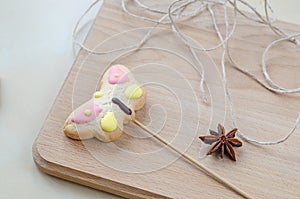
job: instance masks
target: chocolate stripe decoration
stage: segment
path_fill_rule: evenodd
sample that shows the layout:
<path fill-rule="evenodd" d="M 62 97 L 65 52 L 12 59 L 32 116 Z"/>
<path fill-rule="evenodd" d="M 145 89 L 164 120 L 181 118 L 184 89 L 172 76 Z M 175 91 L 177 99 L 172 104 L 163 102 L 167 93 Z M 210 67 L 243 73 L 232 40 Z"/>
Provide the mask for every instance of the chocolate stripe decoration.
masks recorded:
<path fill-rule="evenodd" d="M 127 107 L 124 103 L 119 100 L 118 98 L 114 97 L 113 99 L 112 97 L 112 102 L 117 105 L 119 106 L 119 107 L 125 114 L 129 115 L 133 114 L 132 113 L 131 109 Z"/>

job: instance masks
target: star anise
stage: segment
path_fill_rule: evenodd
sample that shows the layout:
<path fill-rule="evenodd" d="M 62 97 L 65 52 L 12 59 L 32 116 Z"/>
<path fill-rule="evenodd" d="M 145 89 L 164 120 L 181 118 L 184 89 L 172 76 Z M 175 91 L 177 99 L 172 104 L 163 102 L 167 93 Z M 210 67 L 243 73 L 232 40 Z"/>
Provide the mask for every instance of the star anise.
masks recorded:
<path fill-rule="evenodd" d="M 211 145 L 210 149 L 208 150 L 207 155 L 210 155 L 218 150 L 222 159 L 224 156 L 225 151 L 227 153 L 232 160 L 236 161 L 236 159 L 235 152 L 233 147 L 238 147 L 242 146 L 242 142 L 239 140 L 235 138 L 235 133 L 236 135 L 237 130 L 236 128 L 231 130 L 230 132 L 225 135 L 225 130 L 223 126 L 219 124 L 218 127 L 218 132 L 216 132 L 212 130 L 210 130 L 210 135 L 206 136 L 202 136 L 198 137 L 205 143 Z"/>

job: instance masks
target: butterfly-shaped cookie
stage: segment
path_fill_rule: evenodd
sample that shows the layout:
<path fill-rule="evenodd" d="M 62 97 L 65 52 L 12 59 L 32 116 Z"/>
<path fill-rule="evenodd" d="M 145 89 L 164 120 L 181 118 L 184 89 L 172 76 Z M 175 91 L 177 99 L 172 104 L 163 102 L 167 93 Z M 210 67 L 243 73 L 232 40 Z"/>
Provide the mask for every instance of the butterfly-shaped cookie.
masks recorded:
<path fill-rule="evenodd" d="M 72 112 L 66 121 L 64 127 L 64 132 L 69 138 L 80 140 L 89 139 L 95 137 L 104 142 L 109 142 L 115 140 L 121 136 L 123 129 L 123 125 L 129 122 L 135 115 L 135 111 L 140 109 L 144 106 L 146 99 L 146 92 L 144 88 L 140 87 L 138 83 L 133 76 L 129 69 L 122 65 L 112 65 L 105 73 L 101 81 L 101 89 L 93 94 L 92 99 L 89 100 Z M 133 111 L 131 115 L 125 114 L 117 105 L 112 102 L 112 98 L 117 98 Z"/>

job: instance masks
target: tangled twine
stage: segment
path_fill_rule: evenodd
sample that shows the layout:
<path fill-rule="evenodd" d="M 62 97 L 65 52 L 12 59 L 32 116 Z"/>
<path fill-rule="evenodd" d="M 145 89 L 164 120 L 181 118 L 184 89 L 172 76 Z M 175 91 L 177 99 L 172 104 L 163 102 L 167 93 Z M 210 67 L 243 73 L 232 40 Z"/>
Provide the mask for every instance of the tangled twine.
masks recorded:
<path fill-rule="evenodd" d="M 206 92 L 204 88 L 205 80 L 205 71 L 196 52 L 201 51 L 207 52 L 222 48 L 223 50 L 221 60 L 222 75 L 223 79 L 225 94 L 228 100 L 231 118 L 234 127 L 238 128 L 236 121 L 233 103 L 227 81 L 225 62 L 226 55 L 232 67 L 244 74 L 269 91 L 279 94 L 283 94 L 296 93 L 300 92 L 300 87 L 289 89 L 279 86 L 269 75 L 266 65 L 266 56 L 271 48 L 276 44 L 283 41 L 289 41 L 299 46 L 300 44 L 296 37 L 300 36 L 300 33 L 288 34 L 280 28 L 274 25 L 275 19 L 269 15 L 274 12 L 268 0 L 264 0 L 264 13 L 258 12 L 251 4 L 244 0 L 175 0 L 169 5 L 167 10 L 152 8 L 144 4 L 139 0 L 122 0 L 122 8 L 125 13 L 132 17 L 154 23 L 153 27 L 148 31 L 140 41 L 135 44 L 116 49 L 105 51 L 96 51 L 87 47 L 76 39 L 79 31 L 80 31 L 79 26 L 82 20 L 90 11 L 94 6 L 104 0 L 97 0 L 93 3 L 92 3 L 79 19 L 76 24 L 73 33 L 73 45 L 79 46 L 86 51 L 93 54 L 102 55 L 127 50 L 138 50 L 149 40 L 153 32 L 158 25 L 162 24 L 171 26 L 178 39 L 184 43 L 188 47 L 200 70 L 201 77 L 200 82 L 200 90 L 203 102 L 208 103 Z M 279 38 L 271 42 L 264 50 L 262 58 L 262 71 L 265 81 L 260 79 L 235 61 L 232 56 L 229 49 L 229 42 L 236 29 L 237 23 L 237 15 L 238 13 L 247 19 L 254 22 L 268 26 Z M 207 10 L 210 14 L 215 32 L 219 39 L 219 43 L 213 47 L 205 48 L 192 44 L 180 30 L 177 25 L 181 21 L 189 19 L 199 15 Z M 281 143 L 287 140 L 295 131 L 300 121 L 300 113 L 293 127 L 285 136 L 277 140 L 271 141 L 259 141 L 249 137 L 240 131 L 238 131 L 238 136 L 251 143 L 261 145 L 273 145 Z M 216 5 L 220 6 L 224 9 L 225 32 L 225 36 L 224 39 L 216 20 L 214 8 Z M 128 2 L 133 2 L 138 8 L 146 10 L 151 13 L 161 15 L 160 19 L 155 19 L 133 13 L 128 8 Z M 230 30 L 228 12 L 228 7 L 232 7 L 233 11 L 233 23 Z M 250 16 L 238 7 L 238 3 L 239 3 L 247 7 L 255 16 Z M 200 4 L 193 11 L 185 12 L 188 7 L 189 6 L 196 3 Z"/>

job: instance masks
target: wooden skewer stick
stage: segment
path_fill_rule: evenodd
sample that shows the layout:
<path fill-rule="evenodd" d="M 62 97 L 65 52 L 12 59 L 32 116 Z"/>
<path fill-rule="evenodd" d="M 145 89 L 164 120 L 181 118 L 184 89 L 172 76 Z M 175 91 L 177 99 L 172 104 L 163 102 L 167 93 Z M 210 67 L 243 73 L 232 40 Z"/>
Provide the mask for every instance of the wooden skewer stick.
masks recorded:
<path fill-rule="evenodd" d="M 155 138 L 157 140 L 167 146 L 171 149 L 177 153 L 187 161 L 191 163 L 199 169 L 214 179 L 227 187 L 238 194 L 247 199 L 252 199 L 252 197 L 242 190 L 225 179 L 223 178 L 213 171 L 206 167 L 190 156 L 182 152 L 172 145 L 166 140 L 153 132 L 139 121 L 132 117 L 131 118 L 132 122 Z M 118 99 L 117 98 L 113 98 L 113 103 L 117 104 L 121 109 L 121 110 L 128 115 L 131 115 L 131 109 L 130 109 Z"/>
<path fill-rule="evenodd" d="M 183 153 L 173 146 L 170 143 L 160 136 L 154 133 L 140 122 L 133 118 L 132 117 L 132 121 L 138 126 L 144 130 L 156 139 L 180 155 L 186 160 L 190 162 L 195 166 L 200 169 L 207 174 L 222 184 L 223 184 L 238 194 L 242 196 L 247 199 L 252 199 L 252 197 L 245 192 L 234 185 L 214 172 L 198 162 L 198 161 L 194 159 L 190 156 L 186 154 Z"/>

